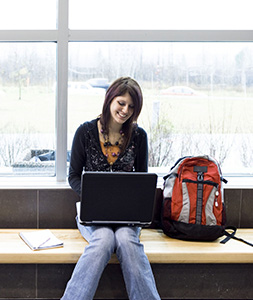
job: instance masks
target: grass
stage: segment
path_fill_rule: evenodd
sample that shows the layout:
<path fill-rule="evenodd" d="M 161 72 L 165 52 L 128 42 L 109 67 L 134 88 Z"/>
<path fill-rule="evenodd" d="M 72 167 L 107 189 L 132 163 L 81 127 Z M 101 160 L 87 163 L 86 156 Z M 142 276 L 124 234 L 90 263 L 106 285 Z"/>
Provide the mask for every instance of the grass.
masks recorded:
<path fill-rule="evenodd" d="M 9 90 L 5 89 L 5 93 L 0 95 L 0 111 L 1 115 L 0 124 L 1 131 L 5 133 L 22 132 L 27 131 L 33 133 L 37 132 L 42 133 L 50 133 L 54 132 L 55 124 L 55 95 L 51 92 L 39 90 L 35 88 L 24 89 L 21 95 L 21 99 L 19 99 L 19 93 L 18 89 L 10 88 Z"/>
<path fill-rule="evenodd" d="M 153 107 L 155 102 L 159 102 L 159 118 L 168 122 L 172 127 L 175 133 L 253 133 L 253 98 L 237 97 L 177 97 L 161 96 L 156 92 L 144 91 L 144 103 L 142 112 L 139 119 L 139 124 L 148 130 L 152 122 L 153 116 Z M 19 101 L 19 92 L 17 88 L 6 88 L 0 95 L 0 114 L 1 112 L 0 124 L 1 132 L 6 133 L 15 132 L 48 133 L 53 133 L 55 129 L 55 95 L 52 90 L 35 87 L 22 88 L 21 98 Z M 99 95 L 76 95 L 69 95 L 68 112 L 68 132 L 72 134 L 80 124 L 87 120 L 95 118 L 100 114 L 103 102 L 103 96 Z"/>
<path fill-rule="evenodd" d="M 156 101 L 160 102 L 160 113 L 159 115 L 161 119 L 169 121 L 172 124 L 174 133 L 235 133 L 246 132 L 248 133 L 253 132 L 253 99 L 236 98 L 208 97 L 160 97 L 150 96 L 145 99 L 148 103 L 144 107 L 144 111 L 141 120 L 147 127 L 147 116 L 152 119 L 152 102 Z"/>

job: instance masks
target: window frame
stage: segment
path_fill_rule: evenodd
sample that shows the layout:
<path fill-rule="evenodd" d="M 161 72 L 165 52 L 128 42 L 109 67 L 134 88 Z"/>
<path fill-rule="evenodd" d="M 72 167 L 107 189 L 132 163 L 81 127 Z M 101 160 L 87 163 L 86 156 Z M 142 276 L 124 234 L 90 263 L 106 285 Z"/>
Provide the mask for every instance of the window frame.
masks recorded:
<path fill-rule="evenodd" d="M 57 29 L 53 30 L 0 30 L 0 42 L 53 42 L 57 44 L 56 62 L 57 60 L 56 77 L 57 86 L 56 93 L 56 182 L 65 182 L 67 177 L 67 164 L 66 160 L 67 152 L 67 125 L 68 121 L 67 117 L 68 91 L 68 46 L 70 42 L 162 42 L 253 42 L 253 30 L 72 30 L 69 29 L 69 0 L 58 0 L 58 24 Z"/>

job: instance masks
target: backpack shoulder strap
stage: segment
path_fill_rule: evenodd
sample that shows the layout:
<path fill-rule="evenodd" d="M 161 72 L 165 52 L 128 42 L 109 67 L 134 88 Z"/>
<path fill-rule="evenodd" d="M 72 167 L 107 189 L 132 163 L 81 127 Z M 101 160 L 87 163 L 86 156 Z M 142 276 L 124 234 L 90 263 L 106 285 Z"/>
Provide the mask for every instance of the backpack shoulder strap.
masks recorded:
<path fill-rule="evenodd" d="M 229 226 L 225 227 L 224 231 L 224 235 L 226 235 L 226 238 L 221 241 L 220 243 L 224 244 L 231 239 L 231 238 L 244 243 L 248 245 L 253 247 L 253 244 L 241 238 L 236 237 L 235 235 L 237 228 L 233 226 Z M 231 233 L 226 230 L 232 230 L 232 233 Z"/>

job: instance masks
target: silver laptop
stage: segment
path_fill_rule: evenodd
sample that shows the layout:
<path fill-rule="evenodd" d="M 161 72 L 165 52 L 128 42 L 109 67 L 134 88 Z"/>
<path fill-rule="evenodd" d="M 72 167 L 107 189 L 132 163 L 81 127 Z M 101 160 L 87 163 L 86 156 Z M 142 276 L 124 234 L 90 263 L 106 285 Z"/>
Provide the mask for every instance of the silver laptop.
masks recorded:
<path fill-rule="evenodd" d="M 148 226 L 152 222 L 157 180 L 157 175 L 153 173 L 127 172 L 85 172 L 82 174 L 81 189 L 81 199 L 79 217 L 79 221 L 81 224 L 92 225 L 129 225 Z M 79 212 L 79 208 L 77 205 L 77 209 Z"/>

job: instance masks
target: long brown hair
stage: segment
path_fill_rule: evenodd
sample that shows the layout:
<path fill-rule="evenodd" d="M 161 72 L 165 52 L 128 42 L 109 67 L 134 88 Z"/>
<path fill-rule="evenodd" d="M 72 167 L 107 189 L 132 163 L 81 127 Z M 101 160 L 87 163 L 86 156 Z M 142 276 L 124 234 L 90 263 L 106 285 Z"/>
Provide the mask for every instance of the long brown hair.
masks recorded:
<path fill-rule="evenodd" d="M 141 89 L 138 83 L 133 79 L 129 77 L 120 77 L 113 82 L 108 89 L 106 93 L 101 115 L 100 120 L 104 132 L 108 134 L 109 129 L 108 127 L 111 115 L 110 114 L 110 107 L 112 100 L 116 97 L 124 95 L 128 92 L 134 104 L 134 111 L 131 117 L 123 124 L 122 129 L 124 133 L 124 143 L 122 146 L 122 153 L 126 148 L 130 141 L 131 136 L 134 124 L 136 123 L 139 115 L 141 111 L 143 103 L 143 97 Z"/>

